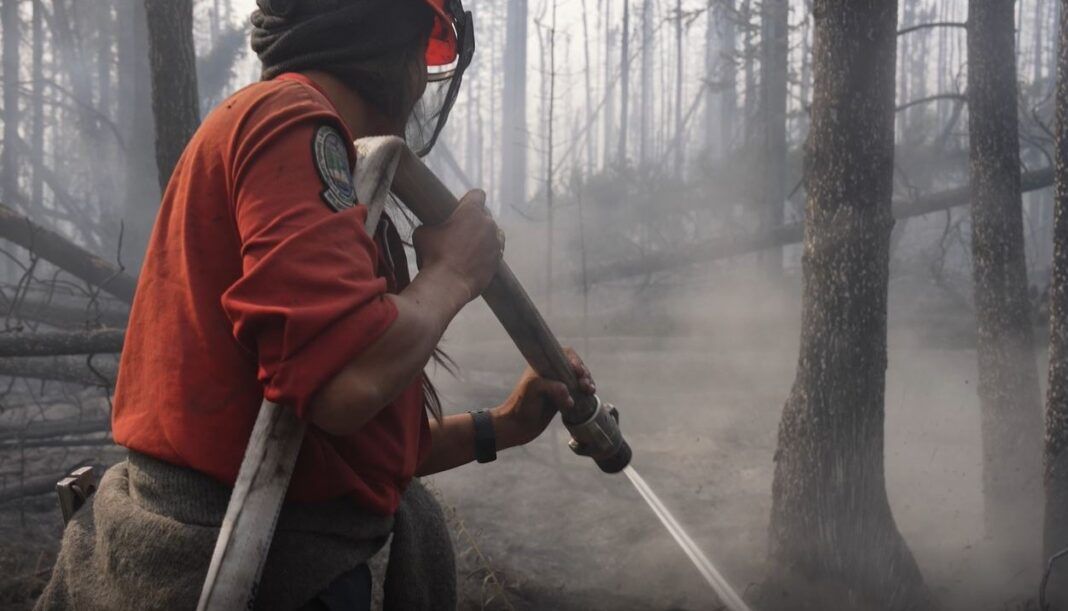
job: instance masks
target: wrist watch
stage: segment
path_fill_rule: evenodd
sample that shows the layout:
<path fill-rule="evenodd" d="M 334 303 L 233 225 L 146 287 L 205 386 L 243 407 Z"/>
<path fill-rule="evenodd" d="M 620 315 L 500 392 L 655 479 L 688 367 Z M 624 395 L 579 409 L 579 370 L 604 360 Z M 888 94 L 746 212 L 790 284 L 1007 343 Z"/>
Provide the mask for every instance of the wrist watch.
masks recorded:
<path fill-rule="evenodd" d="M 473 420 L 475 435 L 474 441 L 475 447 L 475 458 L 478 463 L 487 463 L 496 460 L 497 454 L 497 448 L 496 437 L 491 414 L 489 410 L 484 409 L 470 412 Z"/>

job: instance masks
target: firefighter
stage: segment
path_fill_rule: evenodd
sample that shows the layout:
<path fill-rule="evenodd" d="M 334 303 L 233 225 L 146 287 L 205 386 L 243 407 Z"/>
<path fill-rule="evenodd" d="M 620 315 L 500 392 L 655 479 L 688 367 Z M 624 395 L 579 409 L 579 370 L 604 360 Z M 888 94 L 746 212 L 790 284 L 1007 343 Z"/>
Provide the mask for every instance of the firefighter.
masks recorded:
<path fill-rule="evenodd" d="M 368 609 L 372 590 L 367 561 L 393 535 L 385 588 L 387 603 L 397 608 L 448 608 L 456 604 L 452 558 L 440 511 L 412 478 L 494 458 L 497 451 L 529 442 L 542 433 L 557 410 L 573 402 L 564 386 L 525 371 L 506 402 L 489 410 L 446 416 L 424 371 L 449 323 L 489 282 L 502 255 L 504 243 L 479 190 L 468 193 L 447 223 L 418 229 L 412 237 L 421 269 L 410 279 L 403 243 L 387 215 L 370 235 L 364 228 L 368 210 L 355 199 L 353 139 L 375 135 L 404 135 L 415 151 L 427 152 L 441 131 L 474 48 L 471 18 L 456 0 L 260 0 L 252 18 L 252 47 L 262 63 L 262 80 L 237 92 L 208 115 L 174 169 L 150 240 L 129 322 L 114 401 L 114 441 L 129 449 L 128 459 L 106 471 L 94 499 L 68 523 L 60 558 L 37 608 L 179 609 L 195 606 L 218 530 L 262 398 L 291 408 L 309 424 L 256 599 L 261 608 Z M 588 371 L 570 354 L 583 392 L 594 392 Z"/>

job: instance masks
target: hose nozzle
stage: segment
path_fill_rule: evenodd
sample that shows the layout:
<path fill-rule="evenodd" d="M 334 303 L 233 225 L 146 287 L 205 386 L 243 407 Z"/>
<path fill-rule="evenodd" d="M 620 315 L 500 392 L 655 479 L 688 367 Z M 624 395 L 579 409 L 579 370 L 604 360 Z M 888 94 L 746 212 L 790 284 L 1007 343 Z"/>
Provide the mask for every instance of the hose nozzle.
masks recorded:
<path fill-rule="evenodd" d="M 587 456 L 593 459 L 604 473 L 616 473 L 622 471 L 630 462 L 632 454 L 629 444 L 624 440 L 618 424 L 619 416 L 618 410 L 610 404 L 603 403 L 598 396 L 593 395 L 585 409 L 577 410 L 573 413 L 563 415 L 564 424 L 573 437 L 568 444 L 572 451 L 581 456 Z M 574 417 L 581 415 L 587 417 L 580 420 Z"/>

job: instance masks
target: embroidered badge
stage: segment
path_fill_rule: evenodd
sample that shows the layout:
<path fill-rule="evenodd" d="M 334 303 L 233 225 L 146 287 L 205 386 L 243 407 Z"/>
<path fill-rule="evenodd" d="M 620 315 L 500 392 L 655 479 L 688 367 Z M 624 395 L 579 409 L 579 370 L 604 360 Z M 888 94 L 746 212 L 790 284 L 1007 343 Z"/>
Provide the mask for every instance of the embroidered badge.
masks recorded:
<path fill-rule="evenodd" d="M 348 151 L 342 136 L 336 128 L 324 124 L 317 129 L 313 142 L 313 152 L 316 168 L 325 188 L 320 194 L 325 202 L 337 212 L 354 206 L 356 202 L 355 189 L 350 169 Z"/>

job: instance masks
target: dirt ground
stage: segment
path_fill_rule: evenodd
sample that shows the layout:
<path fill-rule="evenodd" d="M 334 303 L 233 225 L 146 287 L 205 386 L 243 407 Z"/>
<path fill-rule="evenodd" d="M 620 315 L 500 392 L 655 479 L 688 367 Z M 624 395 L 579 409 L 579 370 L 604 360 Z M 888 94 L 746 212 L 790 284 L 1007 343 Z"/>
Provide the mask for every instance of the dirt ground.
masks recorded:
<path fill-rule="evenodd" d="M 793 378 L 797 355 L 799 308 L 796 287 L 772 291 L 749 286 L 726 289 L 713 281 L 673 296 L 670 287 L 647 289 L 671 295 L 669 301 L 612 297 L 612 287 L 595 296 L 585 339 L 578 316 L 557 315 L 552 322 L 584 356 L 595 375 L 602 397 L 620 407 L 624 432 L 634 450 L 634 466 L 737 590 L 745 592 L 763 580 L 774 449 L 780 412 Z M 519 609 L 717 609 L 717 598 L 624 477 L 601 474 L 591 461 L 571 455 L 561 426 L 528 446 L 504 453 L 491 465 L 473 465 L 429 479 L 454 514 L 466 608 Z M 1036 523 L 1031 566 L 1002 566 L 982 535 L 979 423 L 970 317 L 945 309 L 933 287 L 895 285 L 892 290 L 890 367 L 888 371 L 886 441 L 887 484 L 894 515 L 929 584 L 947 609 L 1018 609 L 1035 594 L 1039 577 Z M 484 310 L 465 312 L 443 346 L 462 368 L 458 379 L 440 372 L 435 376 L 449 409 L 459 411 L 495 404 L 504 397 L 523 363 Z M 24 503 L 0 506 L 0 571 L 9 576 L 0 592 L 0 609 L 23 609 L 47 576 L 60 526 L 51 496 Z M 578 301 L 563 299 L 556 311 L 579 312 Z"/>
<path fill-rule="evenodd" d="M 781 408 L 793 381 L 799 333 L 799 306 L 789 292 L 745 287 L 729 296 L 704 299 L 701 311 L 662 305 L 667 333 L 656 336 L 593 335 L 584 352 L 603 397 L 621 408 L 623 429 L 634 451 L 634 466 L 737 590 L 745 592 L 763 580 L 774 451 Z M 481 549 L 518 593 L 511 602 L 515 608 L 591 609 L 715 609 L 719 601 L 623 475 L 610 477 L 565 449 L 566 433 L 560 428 L 529 446 L 502 455 L 496 464 L 469 467 L 434 477 L 432 481 L 478 535 Z M 969 315 L 947 316 L 936 290 L 904 282 L 892 288 L 890 360 L 887 385 L 886 458 L 887 484 L 894 516 L 933 591 L 947 609 L 1019 609 L 1035 596 L 1040 578 L 1037 523 L 1032 541 L 1021 543 L 1025 556 L 1036 558 L 1033 566 L 1003 565 L 983 537 L 978 402 L 975 393 L 976 362 Z M 439 376 L 443 390 L 459 410 L 492 403 L 506 395 L 506 379 L 522 365 L 505 341 L 485 339 L 482 325 L 471 323 L 448 350 L 465 368 L 461 380 Z M 569 342 L 581 349 L 584 339 L 572 335 Z"/>

